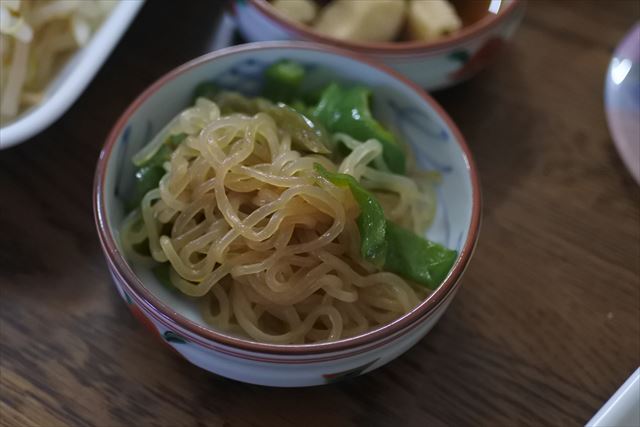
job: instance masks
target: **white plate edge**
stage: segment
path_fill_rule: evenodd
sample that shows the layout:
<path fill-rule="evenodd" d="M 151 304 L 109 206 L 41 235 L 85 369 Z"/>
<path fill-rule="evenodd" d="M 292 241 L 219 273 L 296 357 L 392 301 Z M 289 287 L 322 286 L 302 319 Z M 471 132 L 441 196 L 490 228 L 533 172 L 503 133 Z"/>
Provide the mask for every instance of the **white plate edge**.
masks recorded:
<path fill-rule="evenodd" d="M 0 129 L 0 149 L 5 149 L 20 143 L 42 131 L 62 116 L 78 98 L 94 77 L 135 17 L 146 0 L 129 0 L 120 2 L 96 32 L 89 43 L 81 49 L 91 52 L 71 70 L 62 83 L 52 95 L 39 105 L 21 117 Z"/>

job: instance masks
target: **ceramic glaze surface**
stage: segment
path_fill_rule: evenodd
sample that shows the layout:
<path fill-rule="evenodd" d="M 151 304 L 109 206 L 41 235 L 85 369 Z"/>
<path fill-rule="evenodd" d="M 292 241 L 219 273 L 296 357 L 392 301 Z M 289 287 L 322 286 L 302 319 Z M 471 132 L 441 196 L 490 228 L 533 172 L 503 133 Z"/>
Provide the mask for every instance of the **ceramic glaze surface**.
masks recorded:
<path fill-rule="evenodd" d="M 458 39 L 452 37 L 451 41 L 441 46 L 431 46 L 427 44 L 423 47 L 405 49 L 400 46 L 396 49 L 353 49 L 360 53 L 364 53 L 400 72 L 424 88 L 430 90 L 434 90 L 454 85 L 471 77 L 490 63 L 513 35 L 523 16 L 525 6 L 523 1 L 505 0 L 501 4 L 498 14 L 494 16 L 488 16 L 490 22 L 485 25 L 477 25 L 478 28 L 466 37 Z M 298 31 L 295 27 L 271 16 L 258 6 L 259 1 L 235 0 L 234 9 L 237 24 L 242 35 L 249 41 L 291 40 L 320 41 L 333 44 L 332 40 L 318 40 L 316 36 Z"/>
<path fill-rule="evenodd" d="M 311 45 L 295 47 L 290 43 L 229 49 L 192 65 L 187 64 L 149 91 L 129 114 L 125 114 L 110 137 L 112 149 L 103 151 L 104 176 L 100 176 L 100 164 L 96 180 L 103 185 L 96 192 L 99 230 L 106 230 L 115 247 L 111 247 L 101 234 L 112 276 L 122 296 L 135 314 L 166 343 L 195 365 L 224 376 L 246 382 L 277 386 L 301 386 L 321 384 L 370 371 L 388 362 L 408 349 L 427 333 L 446 309 L 457 289 L 456 285 L 425 315 L 410 325 L 379 340 L 334 351 L 303 355 L 269 354 L 234 347 L 198 333 L 209 328 L 192 299 L 167 289 L 158 282 L 150 270 L 135 265 L 121 266 L 118 261 L 122 252 L 118 242 L 118 235 L 124 215 L 123 202 L 131 188 L 134 171 L 130 158 L 137 151 L 176 114 L 189 105 L 195 86 L 201 81 L 212 80 L 221 87 L 252 95 L 259 94 L 263 69 L 275 61 L 286 58 L 299 62 L 307 69 L 308 78 L 305 82 L 309 87 L 322 86 L 333 80 L 345 84 L 363 84 L 373 89 L 373 113 L 408 144 L 415 155 L 415 167 L 424 170 L 436 170 L 443 176 L 438 188 L 438 208 L 435 221 L 425 236 L 464 253 L 472 250 L 477 230 L 478 196 L 474 173 L 470 160 L 461 147 L 460 136 L 434 102 L 426 102 L 424 95 L 412 87 L 381 70 L 357 60 Z M 138 280 L 140 286 L 157 298 L 157 303 L 150 302 L 136 286 Z M 175 321 L 175 317 L 183 318 L 191 327 Z M 170 310 L 159 309 L 160 304 Z"/>

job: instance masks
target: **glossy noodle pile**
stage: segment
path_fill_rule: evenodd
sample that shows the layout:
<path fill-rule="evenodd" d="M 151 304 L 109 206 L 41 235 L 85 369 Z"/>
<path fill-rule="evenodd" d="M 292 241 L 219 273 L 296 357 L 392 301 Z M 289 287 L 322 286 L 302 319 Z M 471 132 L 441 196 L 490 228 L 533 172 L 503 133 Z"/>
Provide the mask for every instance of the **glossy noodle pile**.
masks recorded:
<path fill-rule="evenodd" d="M 387 219 L 422 234 L 434 215 L 435 201 L 429 185 L 420 188 L 412 178 L 392 173 L 374 165 L 384 149 L 378 140 L 358 141 L 345 134 L 337 133 L 331 136 L 332 144 L 343 144 L 352 150 L 341 157 L 319 147 L 308 151 L 296 145 L 293 136 L 266 112 L 222 114 L 218 103 L 202 97 L 171 122 L 163 133 L 133 158 L 141 163 L 157 152 L 159 143 L 169 134 L 183 134 L 183 139 L 163 165 L 164 172 L 156 188 L 146 192 L 139 205 L 125 220 L 120 239 L 130 260 L 150 267 L 171 265 L 166 271 L 171 286 L 200 302 L 204 319 L 218 330 L 264 343 L 291 344 L 332 341 L 357 335 L 389 322 L 410 311 L 428 294 L 429 290 L 371 263 L 362 256 L 358 219 L 361 209 L 348 187 L 338 186 L 318 172 L 318 168 L 350 175 L 379 200 Z"/>

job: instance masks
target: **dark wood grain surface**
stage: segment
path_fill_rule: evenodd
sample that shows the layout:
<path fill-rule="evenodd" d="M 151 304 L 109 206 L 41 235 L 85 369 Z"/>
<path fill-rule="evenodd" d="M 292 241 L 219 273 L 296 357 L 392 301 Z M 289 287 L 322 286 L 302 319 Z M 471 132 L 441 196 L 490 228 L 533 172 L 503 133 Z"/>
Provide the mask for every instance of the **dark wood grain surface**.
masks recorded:
<path fill-rule="evenodd" d="M 479 165 L 485 204 L 481 239 L 459 295 L 435 329 L 409 352 L 387 366 L 365 376 L 334 385 L 305 389 L 275 389 L 241 384 L 198 370 L 168 351 L 134 320 L 111 284 L 94 229 L 91 200 L 94 166 L 107 132 L 128 103 L 152 81 L 174 67 L 208 50 L 221 11 L 218 2 L 149 1 L 84 95 L 59 122 L 34 139 L 0 154 L 0 426 L 210 426 L 583 425 L 640 363 L 640 190 L 617 157 L 604 119 L 602 91 L 606 67 L 616 43 L 640 16 L 639 1 L 530 1 L 527 15 L 513 43 L 492 67 L 468 83 L 435 95 L 465 133 Z"/>

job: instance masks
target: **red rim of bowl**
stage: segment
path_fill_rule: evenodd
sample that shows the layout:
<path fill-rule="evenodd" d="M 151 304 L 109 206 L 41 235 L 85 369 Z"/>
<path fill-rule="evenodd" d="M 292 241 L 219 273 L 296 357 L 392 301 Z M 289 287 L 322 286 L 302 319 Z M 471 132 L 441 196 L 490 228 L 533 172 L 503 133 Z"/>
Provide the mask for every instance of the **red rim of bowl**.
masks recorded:
<path fill-rule="evenodd" d="M 230 347 L 252 352 L 285 355 L 308 355 L 326 353 L 355 348 L 377 341 L 396 333 L 425 318 L 454 290 L 472 255 L 479 233 L 481 206 L 481 199 L 478 176 L 472 155 L 461 133 L 452 120 L 438 104 L 422 89 L 392 69 L 349 51 L 329 46 L 303 42 L 259 42 L 223 49 L 201 56 L 174 69 L 157 80 L 133 101 L 120 117 L 111 131 L 100 154 L 95 175 L 93 200 L 94 218 L 104 252 L 121 277 L 126 280 L 129 288 L 153 310 L 192 334 Z M 114 147 L 132 114 L 162 86 L 188 70 L 218 58 L 249 50 L 284 49 L 313 50 L 343 56 L 378 70 L 399 81 L 415 92 L 440 116 L 450 129 L 464 155 L 472 187 L 472 211 L 468 234 L 457 260 L 445 281 L 412 311 L 385 325 L 357 336 L 332 342 L 295 345 L 281 345 L 260 343 L 230 336 L 198 324 L 173 310 L 153 295 L 143 284 L 133 271 L 117 248 L 114 237 L 107 224 L 104 187 L 107 165 Z"/>
<path fill-rule="evenodd" d="M 501 7 L 497 14 L 488 13 L 484 17 L 453 34 L 440 40 L 431 42 L 409 41 L 403 42 L 369 43 L 351 42 L 324 35 L 310 29 L 304 25 L 289 20 L 278 14 L 266 0 L 249 0 L 250 4 L 254 6 L 256 10 L 288 31 L 312 41 L 336 46 L 360 52 L 385 54 L 406 53 L 420 53 L 440 51 L 473 38 L 480 34 L 493 28 L 512 15 L 525 0 L 512 0 L 507 4 Z"/>

